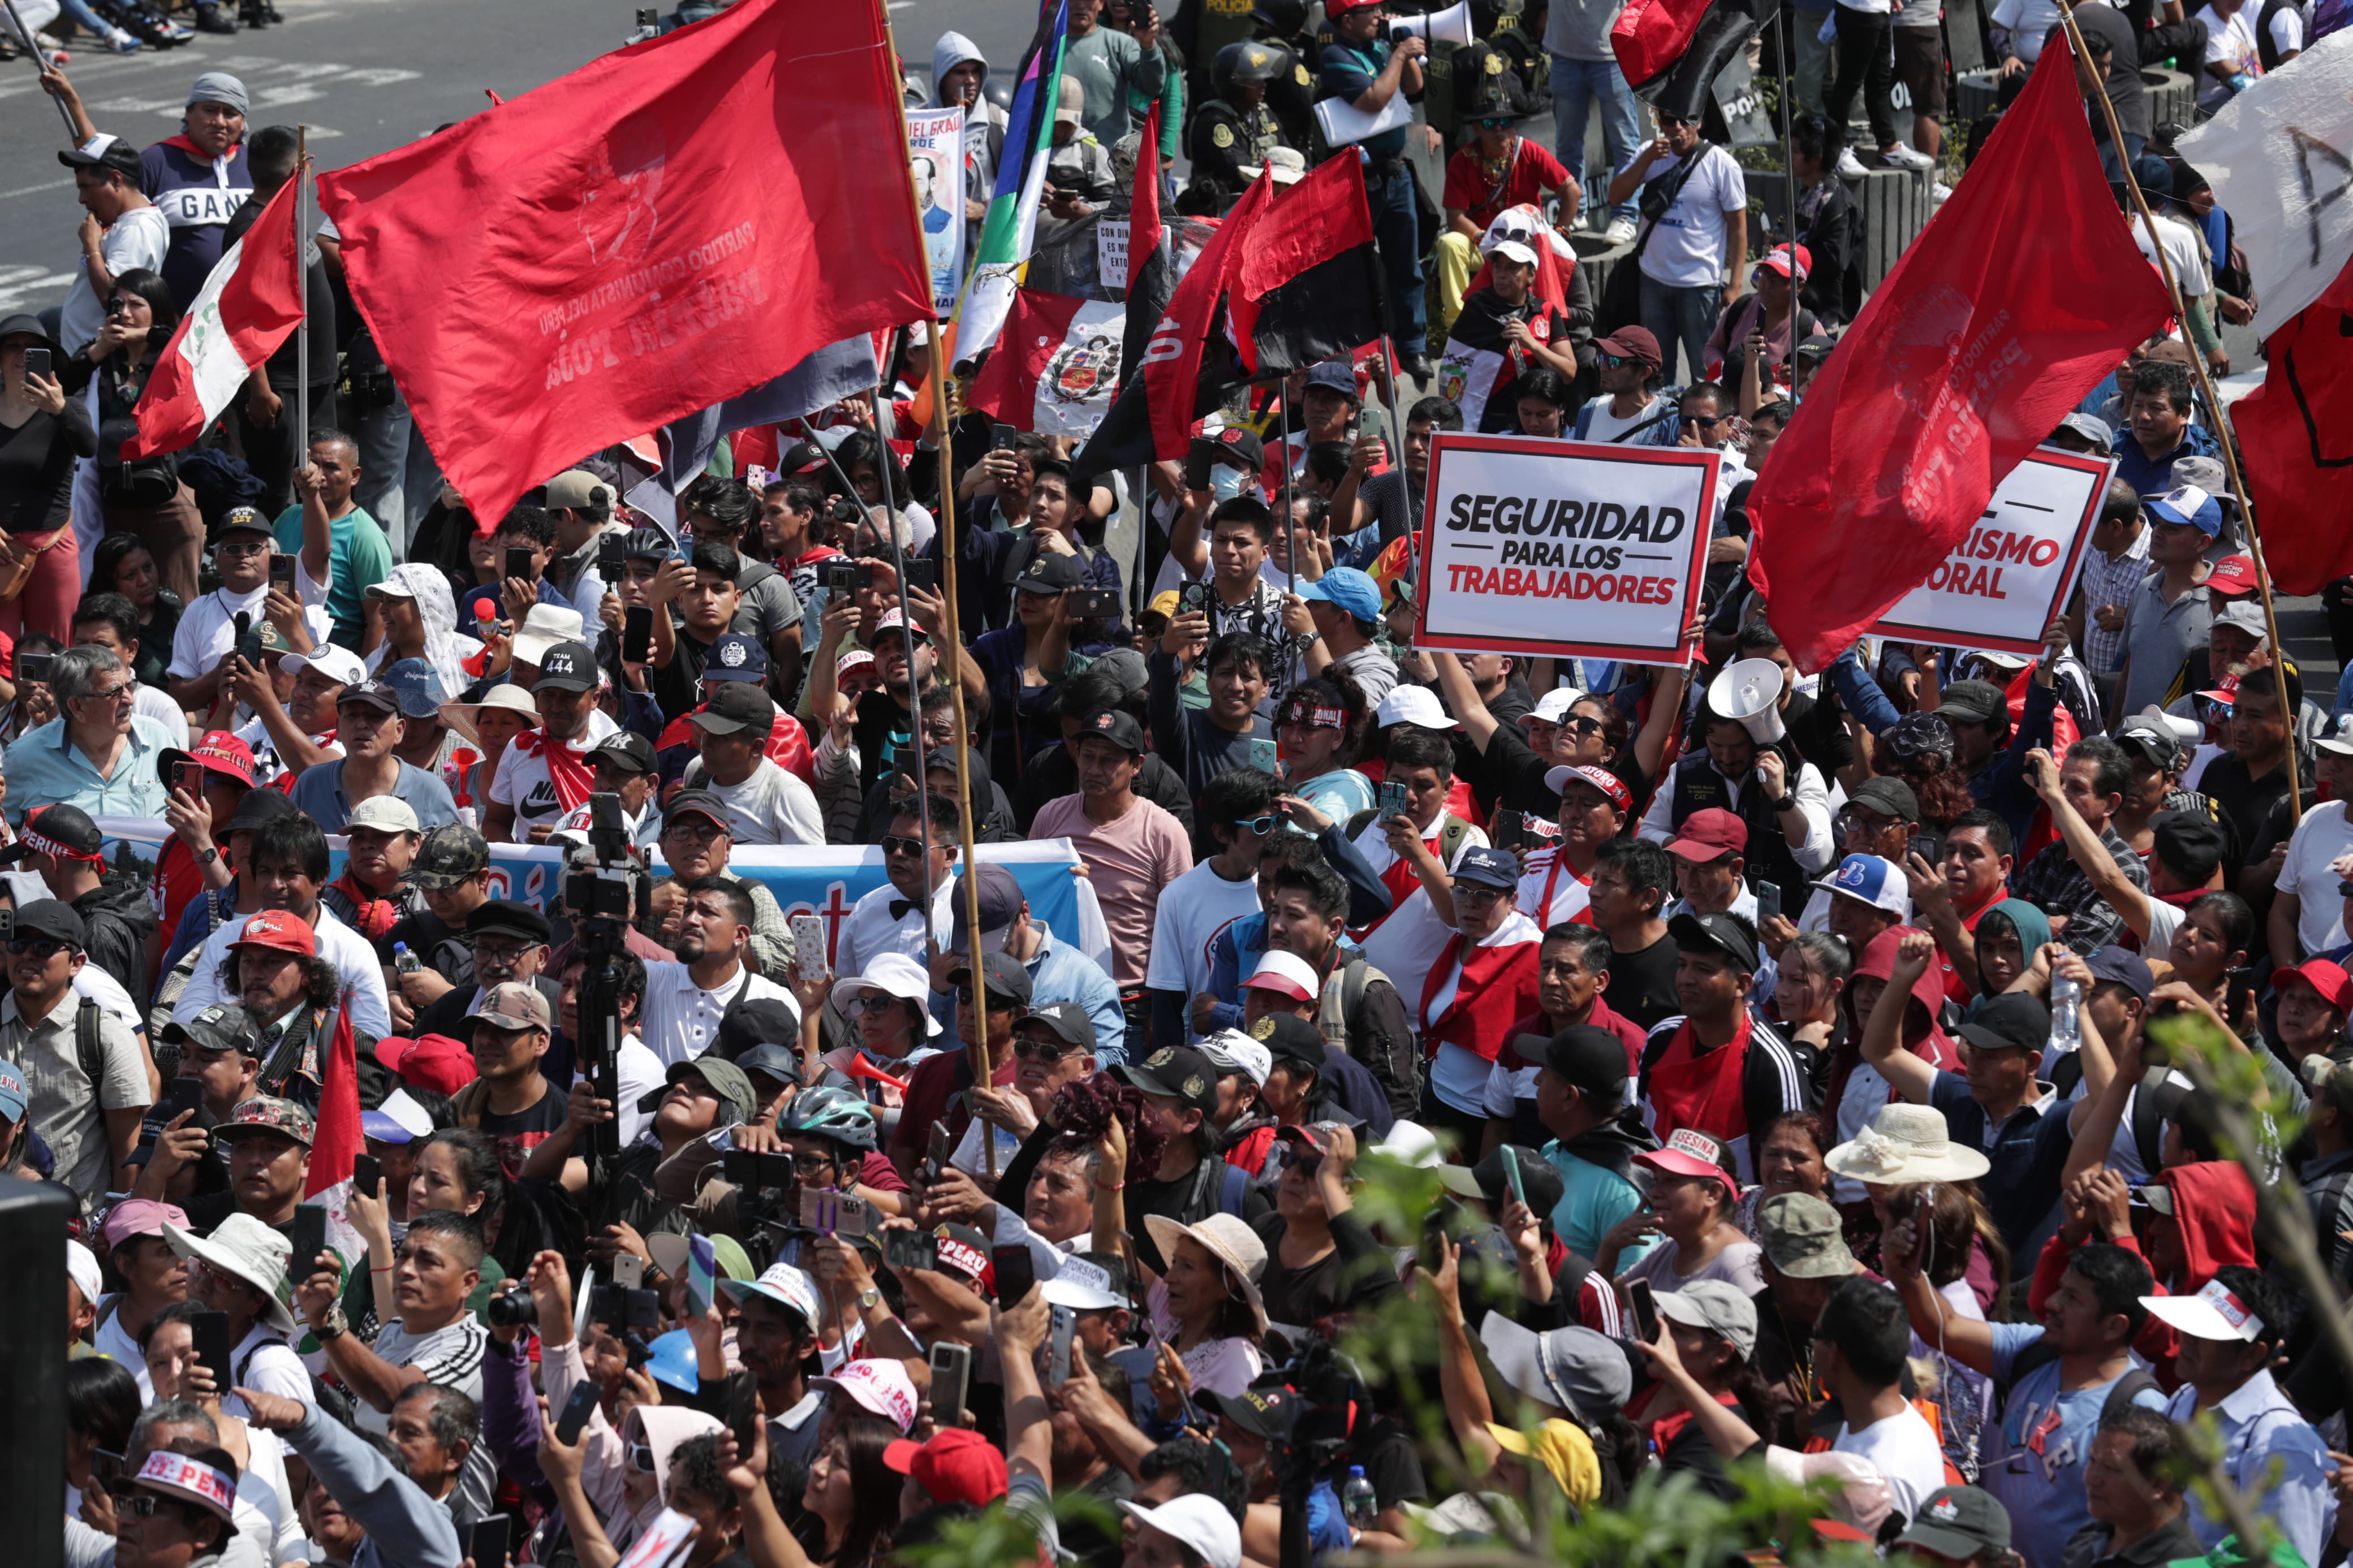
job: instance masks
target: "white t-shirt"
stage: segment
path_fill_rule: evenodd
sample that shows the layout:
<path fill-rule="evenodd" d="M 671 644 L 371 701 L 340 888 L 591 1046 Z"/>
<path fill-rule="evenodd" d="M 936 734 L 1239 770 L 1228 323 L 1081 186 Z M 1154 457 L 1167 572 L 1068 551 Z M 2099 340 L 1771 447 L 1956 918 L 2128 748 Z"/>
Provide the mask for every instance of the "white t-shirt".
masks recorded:
<path fill-rule="evenodd" d="M 2306 812 L 2295 830 L 2275 884 L 2277 892 L 2295 894 L 2301 900 L 2296 940 L 2307 957 L 2347 942 L 2343 915 L 2344 901 L 2337 890 L 2341 879 L 2332 868 L 2333 860 L 2353 851 L 2353 822 L 2348 822 L 2346 801 L 2330 800 Z M 2278 955 L 2278 962 L 2287 963 L 2287 955 Z"/>
<path fill-rule="evenodd" d="M 1726 258 L 1725 228 L 1727 215 L 1745 214 L 1746 207 L 1746 180 L 1738 164 L 1725 148 L 1709 144 L 1641 254 L 1640 265 L 1644 275 L 1672 287 L 1709 287 L 1720 284 Z M 1655 179 L 1671 179 L 1673 165 L 1654 165 L 1647 172 Z M 1627 173 L 1649 150 L 1644 146 L 1618 173 Z"/>
<path fill-rule="evenodd" d="M 2283 6 L 2274 13 L 2269 25 L 2269 30 L 2274 49 L 2282 56 L 2303 51 L 2306 26 L 2305 18 L 2299 6 Z"/>
<path fill-rule="evenodd" d="M 1233 882 L 1221 876 L 1210 861 L 1204 860 L 1163 889 L 1157 901 L 1145 984 L 1151 989 L 1176 992 L 1183 998 L 1187 1013 L 1186 1037 L 1188 1043 L 1203 1037 L 1191 1026 L 1190 998 L 1208 990 L 1209 944 L 1230 922 L 1260 911 L 1255 876 Z"/>
<path fill-rule="evenodd" d="M 2037 60 L 2051 29 L 2060 25 L 2062 14 L 2053 0 L 2000 0 L 1992 14 L 1991 22 L 2007 31 L 2010 51 L 2030 66 Z"/>
<path fill-rule="evenodd" d="M 240 612 L 249 616 L 248 627 L 261 620 L 268 590 L 266 584 L 242 595 L 231 595 L 223 588 L 203 595 L 186 607 L 176 626 L 167 674 L 175 679 L 192 679 L 209 672 L 221 658 L 234 649 L 237 637 L 234 616 Z M 329 642 L 332 626 L 323 606 L 306 605 L 302 620 L 314 646 L 324 646 Z"/>
<path fill-rule="evenodd" d="M 824 845 L 827 841 L 822 816 L 812 791 L 807 784 L 763 755 L 743 783 L 723 786 L 710 778 L 698 761 L 689 767 L 688 786 L 712 791 L 727 805 L 733 842 L 738 846 Z"/>
<path fill-rule="evenodd" d="M 2260 72 L 2260 57 L 2253 24 L 2258 6 L 2243 4 L 2226 19 L 2210 4 L 2196 12 L 2196 19 L 2207 25 L 2208 39 L 2205 60 L 2209 67 L 2218 64 L 2226 65 L 2230 74 L 2253 76 Z M 2200 75 L 2198 102 L 2202 110 L 2218 106 L 2232 96 L 2232 88 L 2208 71 Z"/>
<path fill-rule="evenodd" d="M 267 785 L 291 770 L 276 751 L 269 731 L 259 717 L 247 721 L 233 732 L 246 742 L 254 757 L 256 765 L 255 781 L 258 785 Z M 344 754 L 340 741 L 330 735 L 310 737 L 313 744 L 319 746 L 328 759 L 341 759 Z"/>
<path fill-rule="evenodd" d="M 315 1403 L 311 1375 L 297 1353 L 272 1331 L 258 1323 L 232 1352 L 230 1363 L 237 1385 L 292 1399 L 306 1405 Z M 222 1406 L 228 1415 L 248 1419 L 251 1413 L 244 1401 L 234 1394 L 224 1394 Z"/>
<path fill-rule="evenodd" d="M 119 1293 L 100 1300 L 100 1319 L 94 1332 L 94 1346 L 98 1352 L 117 1362 L 133 1375 L 139 1387 L 142 1407 L 154 1400 L 152 1381 L 135 1336 L 124 1328 L 120 1315 L 121 1297 Z"/>
<path fill-rule="evenodd" d="M 747 1000 L 780 1000 L 797 1020 L 801 1013 L 797 1000 L 785 989 L 741 965 L 735 978 L 709 992 L 695 984 L 690 967 L 683 963 L 649 962 L 641 1024 L 642 1040 L 665 1068 L 699 1056 L 711 1047 L 727 1005 L 748 987 Z"/>
<path fill-rule="evenodd" d="M 619 1096 L 617 1121 L 620 1148 L 631 1148 L 651 1127 L 655 1112 L 635 1109 L 645 1094 L 665 1088 L 665 1068 L 637 1035 L 631 1034 L 624 1037 L 616 1058 L 617 1086 Z M 586 1076 L 575 1072 L 575 1084 L 586 1081 Z"/>
<path fill-rule="evenodd" d="M 2158 239 L 2186 297 L 2202 296 L 2211 290 L 2211 276 L 2194 231 L 2177 220 L 2158 216 L 2156 219 Z M 2136 245 L 2153 268 L 2158 266 L 2155 248 L 2149 241 L 2147 229 L 2136 216 L 2131 230 Z"/>
<path fill-rule="evenodd" d="M 479 1403 L 482 1395 L 482 1364 L 489 1339 L 488 1331 L 471 1312 L 464 1312 L 451 1324 L 426 1335 L 413 1337 L 397 1319 L 383 1326 L 371 1348 L 377 1356 L 394 1368 L 417 1366 L 437 1385 L 457 1389 Z M 362 1429 L 381 1435 L 388 1431 L 389 1416 L 361 1401 L 356 1409 L 356 1421 Z"/>
<path fill-rule="evenodd" d="M 1589 405 L 1590 416 L 1583 439 L 1594 443 L 1609 443 L 1620 435 L 1655 417 L 1667 410 L 1668 405 L 1663 395 L 1655 395 L 1630 417 L 1620 418 L 1612 412 L 1609 398 L 1597 398 Z"/>
<path fill-rule="evenodd" d="M 1908 1518 L 1915 1518 L 1925 1499 L 1946 1485 L 1943 1455 L 1934 1429 L 1917 1410 L 1907 1405 L 1900 1411 L 1856 1432 L 1842 1424 L 1831 1447 L 1834 1452 L 1855 1455 L 1873 1465 L 1887 1480 L 1894 1510 Z"/>
<path fill-rule="evenodd" d="M 174 737 L 174 744 L 180 749 L 189 749 L 190 742 L 185 713 L 166 692 L 142 684 L 133 684 L 133 710 L 135 714 L 153 720 Z"/>
<path fill-rule="evenodd" d="M 886 883 L 862 896 L 841 923 L 835 945 L 833 970 L 839 975 L 863 974 L 875 956 L 894 952 L 921 963 L 926 956 L 924 927 L 918 910 L 910 908 L 902 918 L 892 918 L 892 904 L 909 902 L 895 886 Z M 934 889 L 931 934 L 944 952 L 950 946 L 957 881 L 950 877 Z"/>
<path fill-rule="evenodd" d="M 1757 1243 L 1743 1241 L 1725 1246 L 1713 1260 L 1692 1273 L 1684 1274 L 1678 1269 L 1679 1246 L 1670 1238 L 1651 1248 L 1640 1260 L 1622 1271 L 1620 1278 L 1630 1281 L 1636 1279 L 1646 1279 L 1656 1292 L 1674 1292 L 1697 1280 L 1715 1280 L 1732 1286 L 1751 1296 L 1766 1289 L 1761 1270 L 1762 1249 Z"/>
<path fill-rule="evenodd" d="M 150 204 L 124 211 L 102 234 L 100 251 L 110 276 L 118 279 L 132 269 L 160 271 L 170 244 L 170 224 L 161 210 Z M 78 249 L 71 269 L 73 280 L 62 309 L 58 338 L 69 353 L 78 353 L 94 340 L 105 323 L 105 304 L 91 289 L 84 258 Z"/>
<path fill-rule="evenodd" d="M 543 753 L 525 754 L 519 747 L 510 746 L 502 754 L 488 795 L 493 803 L 512 806 L 515 812 L 512 842 L 529 843 L 529 828 L 542 824 L 554 827 L 564 814 Z M 618 731 L 618 725 L 600 709 L 590 709 L 580 744 L 590 750 Z"/>

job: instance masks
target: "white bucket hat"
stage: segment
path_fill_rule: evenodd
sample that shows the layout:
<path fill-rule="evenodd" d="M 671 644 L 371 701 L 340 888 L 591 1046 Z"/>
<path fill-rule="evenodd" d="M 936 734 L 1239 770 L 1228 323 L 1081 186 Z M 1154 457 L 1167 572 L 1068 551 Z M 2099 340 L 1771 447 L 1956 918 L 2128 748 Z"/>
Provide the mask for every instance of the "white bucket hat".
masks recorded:
<path fill-rule="evenodd" d="M 887 952 L 873 957 L 863 974 L 836 981 L 831 995 L 838 1005 L 845 1008 L 851 998 L 868 992 L 879 992 L 915 1004 L 924 1016 L 926 1037 L 942 1034 L 942 1026 L 927 1006 L 931 992 L 928 973 L 922 965 L 902 953 Z"/>
<path fill-rule="evenodd" d="M 246 1213 L 233 1213 L 207 1236 L 199 1237 L 166 1221 L 163 1228 L 166 1242 L 179 1258 L 199 1259 L 211 1268 L 251 1285 L 266 1299 L 261 1320 L 288 1336 L 295 1332 L 288 1265 L 290 1244 L 285 1236 Z"/>
<path fill-rule="evenodd" d="M 512 656 L 515 660 L 536 667 L 544 652 L 561 643 L 583 641 L 583 617 L 577 609 L 544 604 L 534 604 L 512 638 Z"/>
<path fill-rule="evenodd" d="M 1943 1113 L 1931 1107 L 1893 1102 L 1881 1108 L 1853 1140 L 1836 1146 L 1825 1157 L 1825 1165 L 1834 1173 L 1873 1184 L 1894 1185 L 1978 1179 L 1988 1173 L 1991 1164 L 1985 1153 L 1951 1141 Z"/>

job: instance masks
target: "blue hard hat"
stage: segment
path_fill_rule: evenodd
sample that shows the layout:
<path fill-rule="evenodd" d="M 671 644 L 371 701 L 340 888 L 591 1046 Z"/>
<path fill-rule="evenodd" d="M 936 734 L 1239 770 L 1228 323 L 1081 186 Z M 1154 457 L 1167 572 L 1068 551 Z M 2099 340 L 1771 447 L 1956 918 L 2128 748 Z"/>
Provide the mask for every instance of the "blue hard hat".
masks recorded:
<path fill-rule="evenodd" d="M 698 1353 L 690 1333 L 682 1329 L 664 1333 L 650 1342 L 646 1370 L 654 1380 L 687 1394 L 699 1392 Z"/>

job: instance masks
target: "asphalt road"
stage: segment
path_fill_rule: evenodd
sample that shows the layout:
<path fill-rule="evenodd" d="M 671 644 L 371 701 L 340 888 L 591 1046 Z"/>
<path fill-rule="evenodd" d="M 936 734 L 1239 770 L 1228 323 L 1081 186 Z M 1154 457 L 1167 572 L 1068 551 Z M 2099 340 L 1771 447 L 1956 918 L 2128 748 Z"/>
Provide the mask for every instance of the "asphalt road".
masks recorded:
<path fill-rule="evenodd" d="M 228 36 L 203 35 L 181 48 L 121 57 L 75 46 L 68 70 L 99 126 L 144 143 L 176 132 L 187 85 L 204 70 L 222 69 L 239 75 L 253 97 L 250 124 L 306 123 L 322 169 L 356 163 L 489 107 L 486 89 L 514 99 L 618 46 L 631 30 L 635 8 L 622 0 L 279 0 L 285 25 Z M 54 158 L 68 140 L 63 122 L 37 83 L 29 56 L 0 67 L 0 314 L 58 303 L 69 283 L 79 214 L 69 173 Z M 1016 64 L 1033 26 L 1034 9 L 1021 0 L 891 0 L 892 21 L 902 58 L 927 74 L 933 42 L 950 25 L 969 37 L 1002 69 Z M 811 5 L 841 0 L 797 0 Z"/>

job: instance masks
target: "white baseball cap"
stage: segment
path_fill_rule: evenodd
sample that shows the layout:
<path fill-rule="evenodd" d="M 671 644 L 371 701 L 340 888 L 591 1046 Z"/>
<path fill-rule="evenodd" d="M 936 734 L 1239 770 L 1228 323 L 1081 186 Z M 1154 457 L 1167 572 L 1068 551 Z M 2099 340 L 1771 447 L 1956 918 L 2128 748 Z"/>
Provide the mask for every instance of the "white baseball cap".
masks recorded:
<path fill-rule="evenodd" d="M 2171 1327 L 2193 1337 L 2210 1341 L 2252 1342 L 2264 1332 L 2264 1321 L 2220 1279 L 2211 1279 L 2195 1296 L 2147 1296 L 2140 1298 L 2141 1304 Z"/>
<path fill-rule="evenodd" d="M 1535 252 L 1527 245 L 1515 238 L 1504 238 L 1496 242 L 1491 252 L 1491 257 L 1503 257 L 1523 265 L 1535 265 L 1538 259 Z"/>
<path fill-rule="evenodd" d="M 1111 1310 L 1131 1306 L 1129 1300 L 1115 1289 L 1109 1272 L 1100 1266 L 1082 1258 L 1067 1257 L 1061 1260 L 1059 1272 L 1040 1286 L 1048 1305 L 1071 1308 L 1074 1311 Z"/>
<path fill-rule="evenodd" d="M 1443 1185 L 1459 1195 L 1483 1201 L 1485 1195 L 1471 1168 L 1446 1161 L 1434 1135 L 1428 1128 L 1411 1120 L 1398 1120 L 1388 1134 L 1373 1146 L 1370 1152 L 1414 1167 L 1436 1171 Z"/>
<path fill-rule="evenodd" d="M 1244 984 L 1248 986 L 1262 986 L 1299 1001 L 1314 1000 L 1321 994 L 1320 980 L 1313 967 L 1296 955 L 1284 951 L 1270 949 L 1262 954 L 1255 970 Z"/>
<path fill-rule="evenodd" d="M 86 1304 L 94 1310 L 104 1293 L 100 1266 L 94 1253 L 81 1242 L 69 1237 L 66 1241 L 69 1278 L 79 1289 Z"/>
<path fill-rule="evenodd" d="M 717 1282 L 720 1289 L 739 1301 L 750 1295 L 758 1294 L 801 1315 L 805 1324 L 813 1330 L 822 1321 L 823 1314 L 817 1289 L 807 1274 L 791 1263 L 778 1262 L 771 1266 L 752 1282 L 723 1279 Z"/>
<path fill-rule="evenodd" d="M 1240 1568 L 1241 1544 L 1239 1526 L 1222 1502 L 1206 1495 L 1196 1493 L 1179 1496 L 1155 1509 L 1122 1500 L 1119 1506 L 1140 1522 L 1185 1545 L 1204 1561 L 1208 1568 Z"/>
<path fill-rule="evenodd" d="M 421 824 L 413 807 L 394 795 L 370 796 L 353 809 L 346 822 L 346 828 L 362 827 L 390 833 L 421 833 Z"/>
<path fill-rule="evenodd" d="M 1564 721 L 1573 705 L 1588 694 L 1570 688 L 1557 688 L 1544 694 L 1522 721 L 1539 721 L 1556 724 Z"/>
<path fill-rule="evenodd" d="M 349 685 L 364 680 L 367 677 L 364 663 L 359 655 L 341 647 L 330 645 L 315 648 L 307 654 L 297 653 L 285 655 L 280 661 L 280 668 L 300 674 L 304 668 L 315 668 L 339 684 Z"/>
<path fill-rule="evenodd" d="M 929 1012 L 928 1003 L 931 993 L 928 972 L 913 959 L 898 952 L 884 952 L 870 960 L 864 974 L 837 980 L 831 994 L 838 1005 L 846 1006 L 850 999 L 868 991 L 881 992 L 915 1004 L 925 1012 L 926 1037 L 943 1032 L 939 1020 Z"/>
<path fill-rule="evenodd" d="M 1379 703 L 1376 715 L 1376 726 L 1384 728 L 1401 722 L 1433 730 L 1460 729 L 1459 721 L 1446 713 L 1436 695 L 1426 688 L 1400 685 L 1393 689 Z"/>
<path fill-rule="evenodd" d="M 1198 1047 L 1221 1074 L 1235 1071 L 1244 1072 L 1261 1088 L 1264 1087 L 1272 1066 L 1271 1053 L 1267 1047 L 1240 1030 L 1228 1029 L 1209 1036 L 1199 1042 Z"/>

